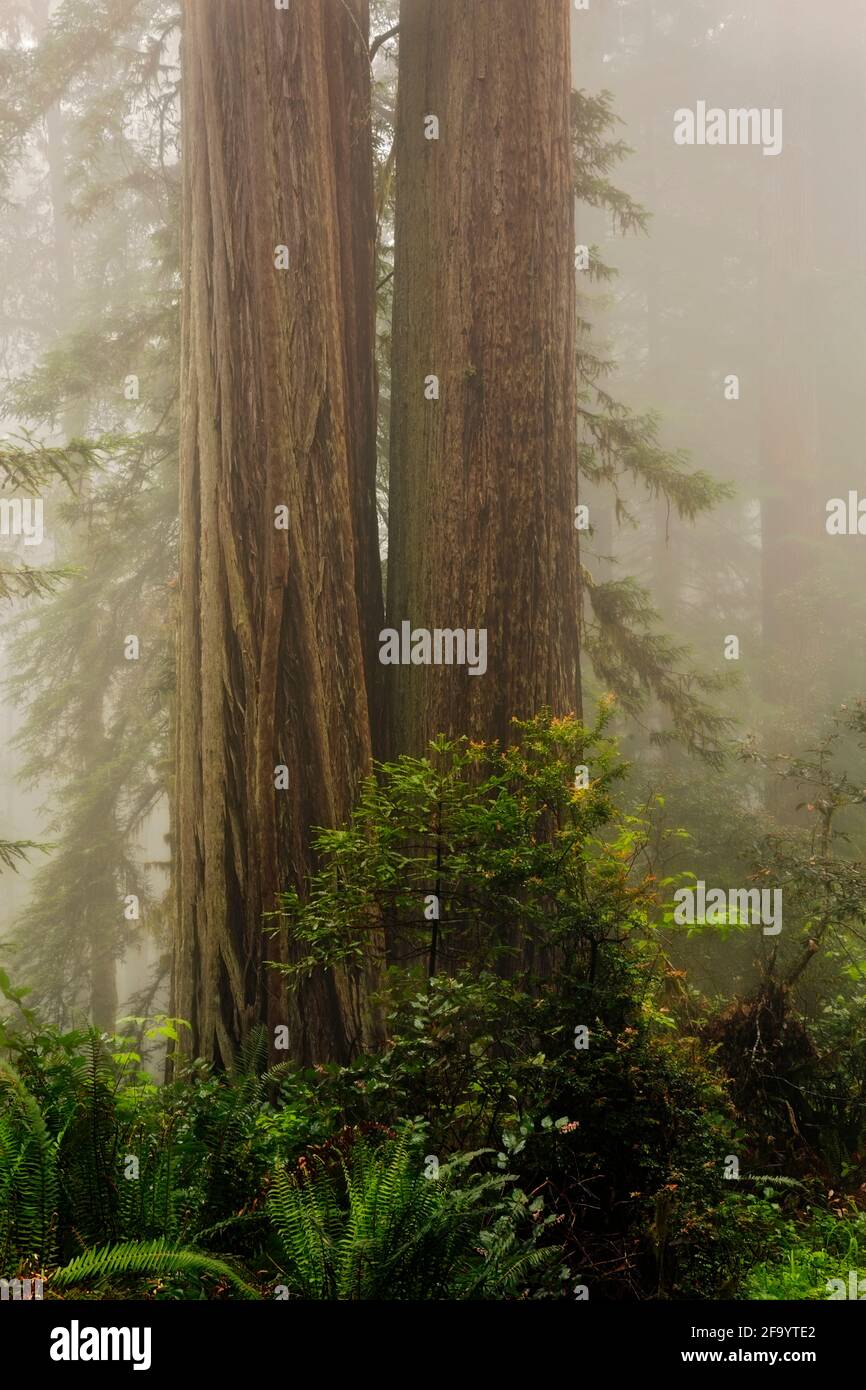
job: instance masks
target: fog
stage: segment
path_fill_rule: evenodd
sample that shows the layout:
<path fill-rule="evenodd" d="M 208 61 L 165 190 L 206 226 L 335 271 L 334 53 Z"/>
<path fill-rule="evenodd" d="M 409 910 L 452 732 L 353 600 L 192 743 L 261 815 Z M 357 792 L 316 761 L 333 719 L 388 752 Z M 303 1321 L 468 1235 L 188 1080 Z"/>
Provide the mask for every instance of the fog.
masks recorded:
<path fill-rule="evenodd" d="M 611 1299 L 822 1298 L 829 1217 L 852 1224 L 850 1263 L 866 1259 L 866 953 L 866 675 L 866 468 L 862 424 L 866 354 L 866 5 L 857 0 L 153 0 L 0 0 L 0 1054 L 44 1026 L 60 1050 L 90 1043 L 153 1081 L 255 1077 L 257 1183 L 224 1205 L 202 1196 L 202 1231 L 250 1215 L 280 1162 L 369 1126 L 393 1136 L 425 1109 L 414 1143 L 520 1160 L 542 1246 L 544 1199 L 566 1224 L 564 1272 Z M 663 1096 L 634 1170 L 593 1132 L 592 1104 L 571 1073 L 581 1029 L 618 1059 L 593 1080 L 642 1136 L 644 1088 Z M 678 1208 L 720 1156 L 780 1185 L 740 1207 L 713 1188 L 704 1207 Z M 466 1097 L 439 1096 L 438 989 L 454 1055 L 466 1051 Z M 736 1243 L 757 1209 L 768 1230 L 727 1270 L 702 1265 L 703 1240 Z M 573 1196 L 556 1207 L 560 1171 L 531 1150 L 541 1128 L 576 1153 Z M 471 1071 L 487 1048 L 503 1091 L 474 1127 L 466 1117 L 490 1080 Z M 703 1127 L 688 1155 L 662 1147 L 682 1108 Z M 509 1046 L 550 1085 L 525 1101 L 526 1074 L 496 1070 Z M 637 1037 L 649 1060 L 637 1083 L 615 1071 Z M 264 1066 L 296 1067 L 290 1099 Z M 540 1039 L 525 1019 L 562 1007 Z M 375 1108 L 392 1085 L 402 1109 Z"/>
<path fill-rule="evenodd" d="M 865 108 L 866 16 L 855 0 L 839 0 L 830 12 L 805 0 L 742 5 L 623 0 L 575 9 L 572 18 L 573 86 L 591 95 L 610 93 L 611 141 L 623 143 L 602 172 L 629 202 L 618 211 L 576 201 L 577 292 L 588 366 L 582 405 L 591 414 L 596 385 L 635 419 L 655 418 L 645 466 L 625 448 L 605 482 L 586 479 L 580 496 L 590 512 L 582 562 L 598 582 L 635 578 L 679 651 L 678 671 L 723 684 L 707 698 L 736 743 L 790 756 L 808 747 L 838 705 L 859 695 L 865 614 L 858 535 L 828 534 L 831 500 L 866 495 L 860 414 L 864 355 L 864 179 L 857 143 Z M 11 148 L 2 226 L 4 433 L 12 447 L 65 446 L 72 437 L 131 436 L 160 466 L 177 397 L 168 372 L 176 299 L 178 37 L 170 5 L 153 4 L 123 74 L 109 61 L 88 61 Z M 64 808 L 80 770 L 61 764 L 86 704 L 111 706 L 115 692 L 88 688 L 83 667 L 67 661 L 65 692 L 57 683 L 49 598 L 7 603 L 2 668 L 20 687 L 0 705 L 3 815 L 6 839 L 50 844 L 71 822 Z M 667 775 L 672 816 L 688 824 L 699 800 L 737 799 L 744 808 L 797 820 L 791 796 L 781 805 L 758 764 L 701 765 L 658 737 L 672 728 L 664 702 L 652 697 L 620 733 L 649 792 Z M 165 948 L 167 800 L 153 785 L 110 873 L 141 868 L 155 921 L 122 933 L 114 946 L 121 1009 L 146 987 Z M 54 476 L 45 495 L 44 540 L 37 546 L 3 528 L 4 565 L 75 569 L 89 548 L 87 507 L 71 517 L 67 489 Z M 4 876 L 0 926 L 12 962 L 29 904 L 55 889 L 40 875 L 50 851 L 31 851 Z M 730 489 L 711 509 L 683 515 L 654 481 L 674 459 Z M 34 55 L 46 38 L 47 3 L 5 0 L 3 31 L 9 54 Z M 396 78 L 393 45 L 385 43 L 375 59 L 381 156 L 385 160 Z M 55 720 L 59 756 L 33 769 L 19 742 Z M 164 574 L 144 571 L 148 606 L 163 605 L 172 570 L 169 483 Z M 111 583 L 134 583 L 135 565 L 90 574 L 93 605 L 112 605 Z M 388 319 L 380 320 L 380 451 L 387 456 Z M 167 378 L 149 382 L 147 402 L 136 399 L 141 356 Z M 108 446 L 99 459 L 98 486 L 125 468 Z M 715 822 L 691 847 L 712 859 L 719 846 Z M 731 133 L 707 132 L 707 112 L 732 113 Z M 35 667 L 27 667 L 27 635 L 46 631 Z M 585 689 L 603 695 L 605 682 L 584 662 Z M 17 106 L 32 98 L 37 112 L 43 93 L 23 82 Z M 83 33 L 87 43 L 85 8 L 67 6 Z M 387 515 L 387 468 L 382 464 L 380 508 Z M 157 997 L 165 1006 L 168 987 L 164 960 Z M 397 11 L 381 6 L 381 33 Z M 737 144 L 736 113 L 749 122 Z M 383 245 L 394 231 L 384 208 Z M 122 481 L 109 505 L 124 505 Z M 125 824 L 122 788 L 114 811 Z M 87 640 L 103 641 L 95 620 Z"/>

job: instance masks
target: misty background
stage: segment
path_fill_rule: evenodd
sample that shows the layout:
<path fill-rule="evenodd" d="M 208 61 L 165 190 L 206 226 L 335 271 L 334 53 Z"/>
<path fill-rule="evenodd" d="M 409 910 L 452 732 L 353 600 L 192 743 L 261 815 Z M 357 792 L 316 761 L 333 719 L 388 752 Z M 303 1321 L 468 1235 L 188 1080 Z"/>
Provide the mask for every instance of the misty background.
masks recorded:
<path fill-rule="evenodd" d="M 719 686 L 703 696 L 715 716 L 702 758 L 668 735 L 671 719 L 649 687 L 618 720 L 638 799 L 666 792 L 657 822 L 689 829 L 684 859 L 699 875 L 746 873 L 762 821 L 809 827 L 803 796 L 775 777 L 753 753 L 788 755 L 812 745 L 836 709 L 862 689 L 864 590 L 859 538 L 827 535 L 826 501 L 866 487 L 861 431 L 864 336 L 864 175 L 859 146 L 865 107 L 866 15 L 856 0 L 836 0 L 831 9 L 797 0 L 725 4 L 715 0 L 597 0 L 572 15 L 573 85 L 592 96 L 608 91 L 621 148 L 610 180 L 648 214 L 644 230 L 578 200 L 577 239 L 617 272 L 612 278 L 578 272 L 579 312 L 598 363 L 596 385 L 648 428 L 660 455 L 682 456 L 730 493 L 711 509 L 685 519 L 624 467 L 615 485 L 583 483 L 592 532 L 583 538 L 583 565 L 600 582 L 630 577 L 646 590 L 637 625 L 669 636 L 682 667 Z M 170 682 L 172 589 L 176 574 L 176 368 L 178 332 L 179 38 L 172 4 L 140 5 L 140 25 L 68 84 L 57 66 L 62 98 L 10 155 L 0 230 L 0 355 L 5 445 L 61 446 L 78 437 L 99 440 L 98 469 L 71 491 L 56 479 L 45 491 L 45 540 L 39 549 L 0 537 L 2 561 L 70 571 L 51 594 L 12 599 L 3 614 L 0 789 L 3 837 L 55 846 L 31 852 L 3 877 L 0 922 L 4 964 L 64 1016 L 94 1005 L 85 961 L 100 959 L 105 1015 L 168 1007 L 168 726 L 162 676 Z M 785 148 L 773 159 L 754 147 L 684 148 L 673 143 L 674 111 L 702 100 L 713 106 L 783 108 Z M 92 43 L 86 4 L 3 0 L 0 27 L 7 54 L 37 52 L 56 9 Z M 380 178 L 388 177 L 396 74 L 393 44 L 385 41 L 375 57 L 375 135 Z M 380 501 L 384 553 L 388 430 L 388 303 L 380 315 Z M 742 987 L 754 969 L 744 948 L 732 978 L 706 947 L 690 966 L 720 990 Z M 118 647 L 131 632 L 148 645 L 148 663 L 118 662 Z M 140 897 L 141 917 L 117 921 L 117 893 Z M 589 703 L 607 688 L 587 660 L 583 672 Z M 374 6 L 374 34 L 395 24 L 395 5 Z M 739 400 L 725 399 L 725 378 L 739 377 Z M 739 639 L 739 660 L 724 658 L 727 636 Z M 658 872 L 681 868 L 667 845 Z M 382 204 L 383 256 L 388 252 L 389 211 Z M 143 708 L 148 721 L 133 734 L 133 711 Z"/>

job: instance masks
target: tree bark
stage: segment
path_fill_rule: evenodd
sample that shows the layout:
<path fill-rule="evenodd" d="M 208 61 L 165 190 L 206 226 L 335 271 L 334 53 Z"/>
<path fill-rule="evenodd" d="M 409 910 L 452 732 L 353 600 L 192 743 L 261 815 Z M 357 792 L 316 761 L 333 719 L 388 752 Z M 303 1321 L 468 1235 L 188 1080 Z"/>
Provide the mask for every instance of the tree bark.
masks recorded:
<path fill-rule="evenodd" d="M 173 1009 L 192 1024 L 185 1049 L 228 1065 L 240 1041 L 258 1023 L 289 1025 L 292 1055 L 301 1059 L 347 1058 L 365 1036 L 362 981 L 337 972 L 321 973 L 287 1005 L 282 980 L 262 964 L 280 952 L 263 933 L 263 914 L 273 911 L 279 890 L 304 883 L 311 867 L 309 828 L 345 819 L 371 758 L 368 672 L 381 608 L 375 521 L 375 381 L 373 371 L 373 222 L 366 0 L 305 0 L 282 12 L 269 0 L 186 0 L 184 18 L 184 130 L 180 615 L 176 723 L 177 781 L 174 814 L 177 922 Z M 288 789 L 275 789 L 275 767 L 288 767 Z M 275 247 L 288 248 L 288 270 L 275 267 Z M 288 530 L 275 527 L 275 508 L 288 507 Z"/>
<path fill-rule="evenodd" d="M 474 676 L 458 665 L 385 666 L 389 752 L 420 752 L 437 732 L 507 740 L 512 716 L 527 717 L 546 705 L 558 713 L 580 710 L 578 537 L 573 523 L 577 494 L 574 223 L 569 115 L 570 59 L 569 0 L 403 0 L 400 17 L 388 584 L 388 625 L 487 629 L 487 673 Z M 425 378 L 439 377 L 439 400 L 425 399 Z M 425 138 L 425 117 L 439 118 L 439 140 Z"/>

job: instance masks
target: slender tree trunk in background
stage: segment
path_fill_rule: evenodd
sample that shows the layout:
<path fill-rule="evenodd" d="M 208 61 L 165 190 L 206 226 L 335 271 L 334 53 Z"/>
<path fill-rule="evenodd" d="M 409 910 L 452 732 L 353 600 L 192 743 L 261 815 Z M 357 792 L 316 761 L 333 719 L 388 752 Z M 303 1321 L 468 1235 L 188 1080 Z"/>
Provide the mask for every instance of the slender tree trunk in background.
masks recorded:
<path fill-rule="evenodd" d="M 387 623 L 392 627 L 487 628 L 487 673 L 472 677 L 465 666 L 385 666 L 389 752 L 418 751 L 439 731 L 508 740 L 511 716 L 526 717 L 548 704 L 555 712 L 580 711 L 578 547 L 573 515 L 577 499 L 574 220 L 570 134 L 569 0 L 402 0 L 400 23 Z M 425 399 L 425 378 L 439 377 L 439 400 Z M 424 138 L 427 116 L 439 118 L 439 140 Z"/>
<path fill-rule="evenodd" d="M 103 943 L 98 936 L 91 934 L 91 983 L 90 1016 L 92 1024 L 101 1031 L 111 1033 L 116 1029 L 118 1003 L 116 961 L 113 954 L 109 954 L 105 947 L 109 943 Z"/>
<path fill-rule="evenodd" d="M 651 583 L 652 598 L 666 629 L 677 631 L 679 570 L 676 561 L 676 538 L 677 520 L 670 502 L 662 495 L 652 502 Z M 648 402 L 653 406 L 665 398 L 666 334 L 663 309 L 665 298 L 661 272 L 660 249 L 650 250 L 646 273 L 646 361 L 645 378 Z M 650 97 L 641 143 L 642 158 L 646 174 L 646 207 L 655 210 L 658 204 L 657 149 L 657 108 Z M 643 71 L 658 81 L 657 73 L 666 56 L 664 45 L 658 43 L 655 10 L 652 0 L 647 0 L 643 10 Z M 647 759 L 660 768 L 669 767 L 671 750 L 669 743 L 649 744 Z M 654 701 L 650 716 L 651 728 L 657 735 L 668 726 L 667 712 L 661 702 Z"/>
<path fill-rule="evenodd" d="M 767 105 L 784 108 L 784 150 L 763 169 L 764 190 L 762 291 L 764 344 L 760 388 L 762 686 L 770 708 L 766 731 L 771 751 L 789 750 L 798 737 L 791 718 L 809 714 L 798 701 L 804 682 L 790 667 L 791 655 L 798 665 L 810 658 L 810 647 L 802 632 L 803 616 L 797 605 L 797 588 L 812 571 L 816 539 L 823 524 L 823 508 L 819 504 L 816 375 L 809 344 L 814 342 L 816 283 L 815 207 L 812 195 L 816 154 L 814 108 L 810 106 L 810 82 L 802 69 L 804 50 L 795 44 L 786 45 L 784 38 L 798 5 L 803 6 L 802 25 L 815 22 L 802 0 L 770 0 L 762 16 L 770 82 Z M 792 807 L 803 797 L 796 788 L 771 774 L 767 780 L 767 806 L 779 819 L 798 819 Z"/>
<path fill-rule="evenodd" d="M 281 12 L 268 0 L 187 0 L 184 9 L 184 149 L 180 625 L 176 728 L 177 778 L 174 819 L 178 924 L 173 1008 L 193 1025 L 186 1049 L 226 1064 L 253 1025 L 289 1023 L 292 1054 L 305 1060 L 347 1057 L 365 1033 L 362 981 L 336 972 L 318 976 L 287 1006 L 283 981 L 262 965 L 281 949 L 263 935 L 263 920 L 282 888 L 303 882 L 311 867 L 309 827 L 336 824 L 347 815 L 372 756 L 365 665 L 379 621 L 374 507 L 373 234 L 366 0 L 304 0 Z M 275 528 L 275 507 L 288 506 L 288 530 Z M 276 246 L 288 247 L 288 270 L 275 269 Z M 275 790 L 276 766 L 288 768 L 288 790 Z"/>
<path fill-rule="evenodd" d="M 102 850 L 101 833 L 116 834 L 118 809 L 111 780 L 100 778 L 92 793 L 92 840 L 79 850 L 80 876 L 86 888 L 82 919 L 79 925 L 82 949 L 89 953 L 89 1010 L 91 1022 L 101 1031 L 112 1033 L 116 1030 L 118 1009 L 117 960 L 118 943 L 123 922 L 124 898 L 127 888 L 117 880 L 116 855 Z M 93 778 L 94 769 L 104 769 L 110 766 L 118 751 L 106 733 L 102 701 L 85 699 L 80 704 L 76 751 L 83 777 Z M 87 645 L 78 655 L 82 670 L 96 671 L 103 667 L 101 689 L 110 688 L 112 662 L 106 662 L 105 640 L 99 623 L 93 625 Z"/>
<path fill-rule="evenodd" d="M 340 289 L 347 387 L 346 402 L 350 496 L 356 554 L 355 569 L 369 716 L 374 755 L 380 752 L 382 734 L 381 695 L 382 669 L 378 660 L 378 636 L 384 618 L 376 492 L 377 452 L 376 303 L 375 290 L 376 224 L 371 133 L 371 75 L 368 54 L 369 32 L 369 0 L 327 0 L 324 7 L 325 49 L 339 227 Z"/>
<path fill-rule="evenodd" d="M 87 871 L 90 884 L 85 919 L 77 925 L 89 964 L 89 1013 L 92 1023 L 103 1032 L 114 1032 L 118 1010 L 116 941 L 122 903 L 112 874 L 95 858 Z M 73 320 L 76 277 L 73 231 L 67 210 L 69 194 L 66 166 L 64 117 L 60 106 L 54 105 L 45 114 L 45 148 L 53 231 L 53 252 L 56 282 L 56 317 L 61 330 Z M 78 736 L 78 752 L 83 773 L 104 765 L 109 753 L 106 744 L 102 707 L 96 706 L 83 711 Z M 64 444 L 84 434 L 88 426 L 87 409 L 79 401 L 66 406 L 61 417 Z M 47 30 L 51 9 L 49 0 L 32 0 L 33 19 L 40 40 Z M 103 817 L 116 817 L 116 806 L 108 804 L 97 819 L 103 825 Z M 82 652 L 80 660 L 85 664 L 88 658 Z"/>

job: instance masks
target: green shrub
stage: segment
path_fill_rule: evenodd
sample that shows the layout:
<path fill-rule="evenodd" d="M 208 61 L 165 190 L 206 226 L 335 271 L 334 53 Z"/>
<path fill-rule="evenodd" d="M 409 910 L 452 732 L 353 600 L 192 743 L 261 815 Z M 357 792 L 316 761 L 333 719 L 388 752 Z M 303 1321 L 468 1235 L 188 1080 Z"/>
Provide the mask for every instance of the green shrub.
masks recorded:
<path fill-rule="evenodd" d="M 770 1259 L 755 1265 L 744 1284 L 743 1297 L 755 1300 L 824 1300 L 834 1295 L 849 1298 L 852 1287 L 864 1281 L 862 1290 L 857 1292 L 857 1298 L 866 1296 L 866 1212 L 846 1215 L 814 1210 L 806 1224 L 787 1223 L 783 1247 Z"/>

